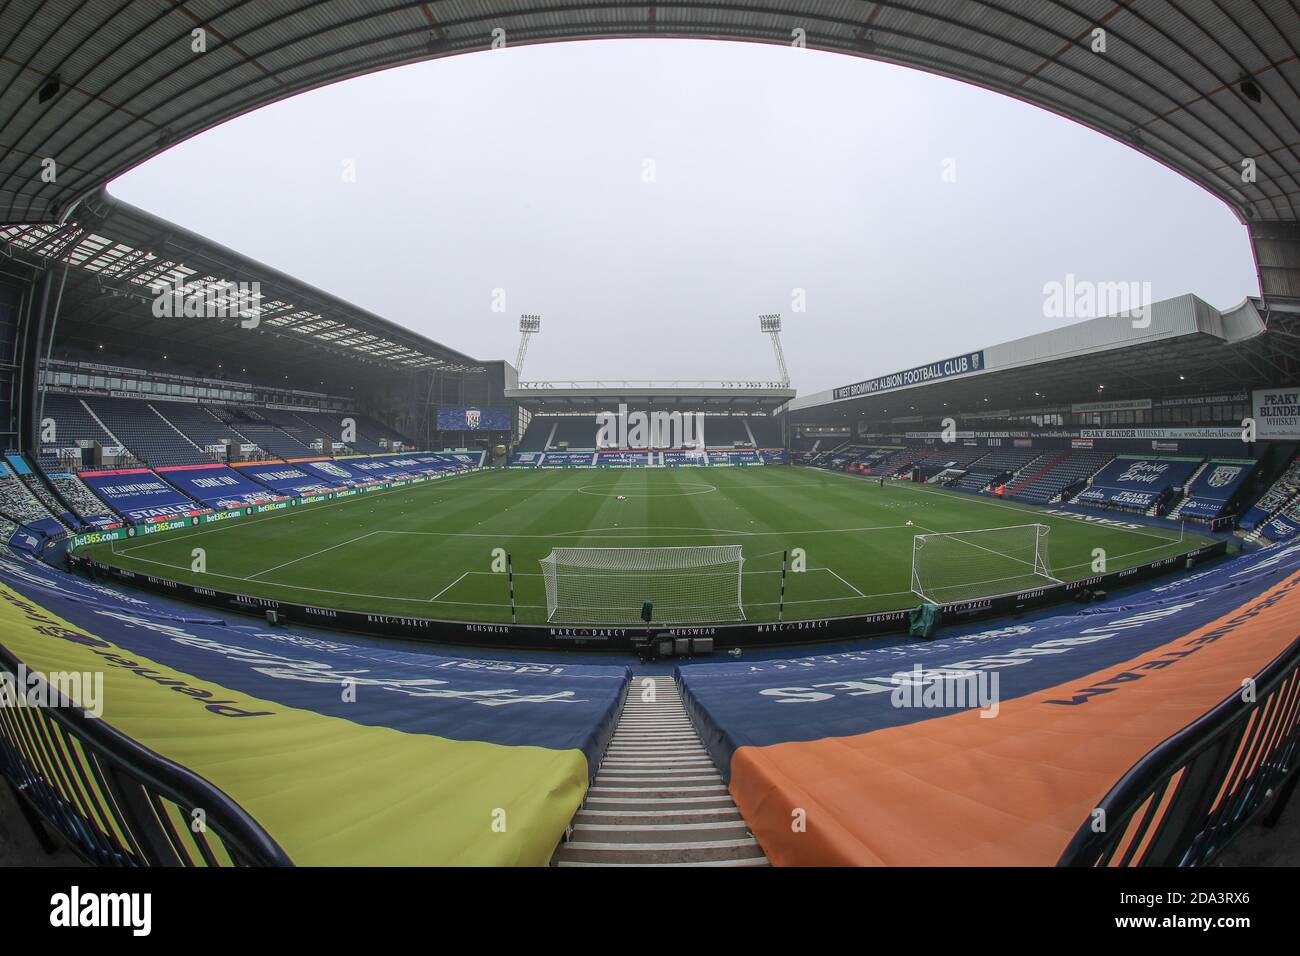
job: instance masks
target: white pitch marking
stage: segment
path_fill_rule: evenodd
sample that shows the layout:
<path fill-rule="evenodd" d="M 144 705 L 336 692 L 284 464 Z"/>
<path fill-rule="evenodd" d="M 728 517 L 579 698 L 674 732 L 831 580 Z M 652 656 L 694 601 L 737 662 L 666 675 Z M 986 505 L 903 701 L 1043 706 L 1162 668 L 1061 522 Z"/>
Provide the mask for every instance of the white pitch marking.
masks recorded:
<path fill-rule="evenodd" d="M 429 599 L 429 603 L 434 603 L 445 593 L 456 585 L 469 574 L 474 573 L 491 573 L 489 572 L 476 572 L 466 571 L 437 593 L 433 598 Z"/>
<path fill-rule="evenodd" d="M 831 574 L 855 592 L 858 597 L 863 598 L 867 596 L 837 573 L 829 568 L 818 569 L 820 570 L 824 570 Z"/>
<path fill-rule="evenodd" d="M 299 562 L 356 542 L 372 536 L 378 531 L 370 531 L 365 534 L 352 538 L 326 548 L 304 555 L 281 564 L 249 576 L 245 580 L 251 581 L 261 576 L 283 568 Z"/>

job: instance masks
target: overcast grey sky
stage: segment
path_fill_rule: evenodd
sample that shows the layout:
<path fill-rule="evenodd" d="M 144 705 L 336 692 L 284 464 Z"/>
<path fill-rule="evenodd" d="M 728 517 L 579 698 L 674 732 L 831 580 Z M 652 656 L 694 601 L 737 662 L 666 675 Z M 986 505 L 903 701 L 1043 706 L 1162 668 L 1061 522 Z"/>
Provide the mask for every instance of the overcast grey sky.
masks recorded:
<path fill-rule="evenodd" d="M 345 82 L 266 107 L 173 148 L 109 185 L 113 194 L 480 359 L 515 358 L 518 314 L 539 311 L 545 320 L 526 361 L 525 379 L 653 378 L 770 379 L 776 372 L 768 341 L 757 332 L 758 313 L 784 313 L 784 341 L 794 385 L 807 394 L 1062 325 L 1044 316 L 1044 283 L 1067 280 L 1149 282 L 1155 300 L 1191 292 L 1222 308 L 1258 291 L 1245 231 L 1225 205 L 1168 169 L 1090 130 L 1009 98 L 910 70 L 833 54 L 740 43 L 639 40 L 552 44 L 453 57 Z M 505 312 L 492 311 L 496 289 L 504 290 Z M 796 311 L 795 290 L 803 290 L 807 311 Z"/>

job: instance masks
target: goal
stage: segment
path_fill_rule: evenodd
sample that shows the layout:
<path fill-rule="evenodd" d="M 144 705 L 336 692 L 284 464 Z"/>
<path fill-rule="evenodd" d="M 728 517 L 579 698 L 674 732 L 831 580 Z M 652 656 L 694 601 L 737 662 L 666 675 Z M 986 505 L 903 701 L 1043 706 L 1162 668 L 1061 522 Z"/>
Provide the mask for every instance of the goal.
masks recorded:
<path fill-rule="evenodd" d="M 740 545 L 645 548 L 556 548 L 540 562 L 546 593 L 548 621 L 558 623 L 606 625 L 640 624 L 643 602 L 653 602 L 653 623 L 672 624 L 743 621 L 742 592 L 743 551 Z"/>
<path fill-rule="evenodd" d="M 1041 524 L 1024 525 L 959 532 L 921 534 L 913 537 L 911 590 L 924 600 L 933 603 L 944 603 L 1001 595 L 1059 582 L 1052 574 L 1048 550 L 1049 527 Z"/>

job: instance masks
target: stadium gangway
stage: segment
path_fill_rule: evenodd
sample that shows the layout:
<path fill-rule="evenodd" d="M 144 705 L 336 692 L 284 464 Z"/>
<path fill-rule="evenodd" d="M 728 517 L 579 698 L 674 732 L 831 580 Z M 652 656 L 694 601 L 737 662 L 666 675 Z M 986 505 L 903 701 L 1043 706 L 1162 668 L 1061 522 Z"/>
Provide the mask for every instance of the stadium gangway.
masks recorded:
<path fill-rule="evenodd" d="M 145 748 L 98 717 L 91 716 L 50 685 L 43 675 L 25 669 L 7 649 L 0 645 L 0 675 L 9 696 L 35 688 L 58 706 L 17 705 L 12 699 L 0 706 L 0 769 L 42 847 L 50 853 L 58 848 L 42 827 L 44 823 L 61 835 L 78 856 L 90 864 L 114 866 L 290 866 L 289 857 L 251 816 L 222 791 L 189 770 Z"/>
<path fill-rule="evenodd" d="M 1265 826 L 1275 824 L 1300 780 L 1300 642 L 1298 638 L 1246 687 L 1152 750 L 1111 789 L 1092 816 L 1080 827 L 1058 863 L 1064 866 L 1203 866 L 1211 863 L 1236 835 L 1262 813 Z"/>

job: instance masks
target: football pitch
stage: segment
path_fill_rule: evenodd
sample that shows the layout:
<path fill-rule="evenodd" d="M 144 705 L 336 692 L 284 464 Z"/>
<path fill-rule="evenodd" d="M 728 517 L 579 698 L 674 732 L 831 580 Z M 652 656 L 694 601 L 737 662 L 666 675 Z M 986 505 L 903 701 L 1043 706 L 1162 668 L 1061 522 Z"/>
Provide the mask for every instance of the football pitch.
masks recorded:
<path fill-rule="evenodd" d="M 229 522 L 85 548 L 82 553 L 131 571 L 220 590 L 302 604 L 401 616 L 505 623 L 511 620 L 509 581 L 501 569 L 503 552 L 511 556 L 518 623 L 545 623 L 549 617 L 540 560 L 556 548 L 651 548 L 739 545 L 744 550 L 740 609 L 727 620 L 776 621 L 784 551 L 792 567 L 785 584 L 785 620 L 877 613 L 914 606 L 921 600 L 912 589 L 913 536 L 1037 524 L 1048 526 L 1046 562 L 1050 576 L 1065 581 L 1092 576 L 1099 548 L 1110 572 L 1186 552 L 1209 540 L 1171 527 L 1127 526 L 1120 515 L 1105 525 L 1049 514 L 1045 508 L 901 482 L 885 482 L 793 466 L 723 468 L 491 471 L 332 500 Z M 996 574 L 998 561 L 1015 563 L 992 538 L 973 537 L 990 545 L 956 546 L 930 581 L 952 577 L 952 592 L 933 595 L 941 601 L 1018 591 L 1050 581 L 1032 574 L 1032 566 Z M 641 602 L 624 596 L 626 623 L 635 623 Z"/>

